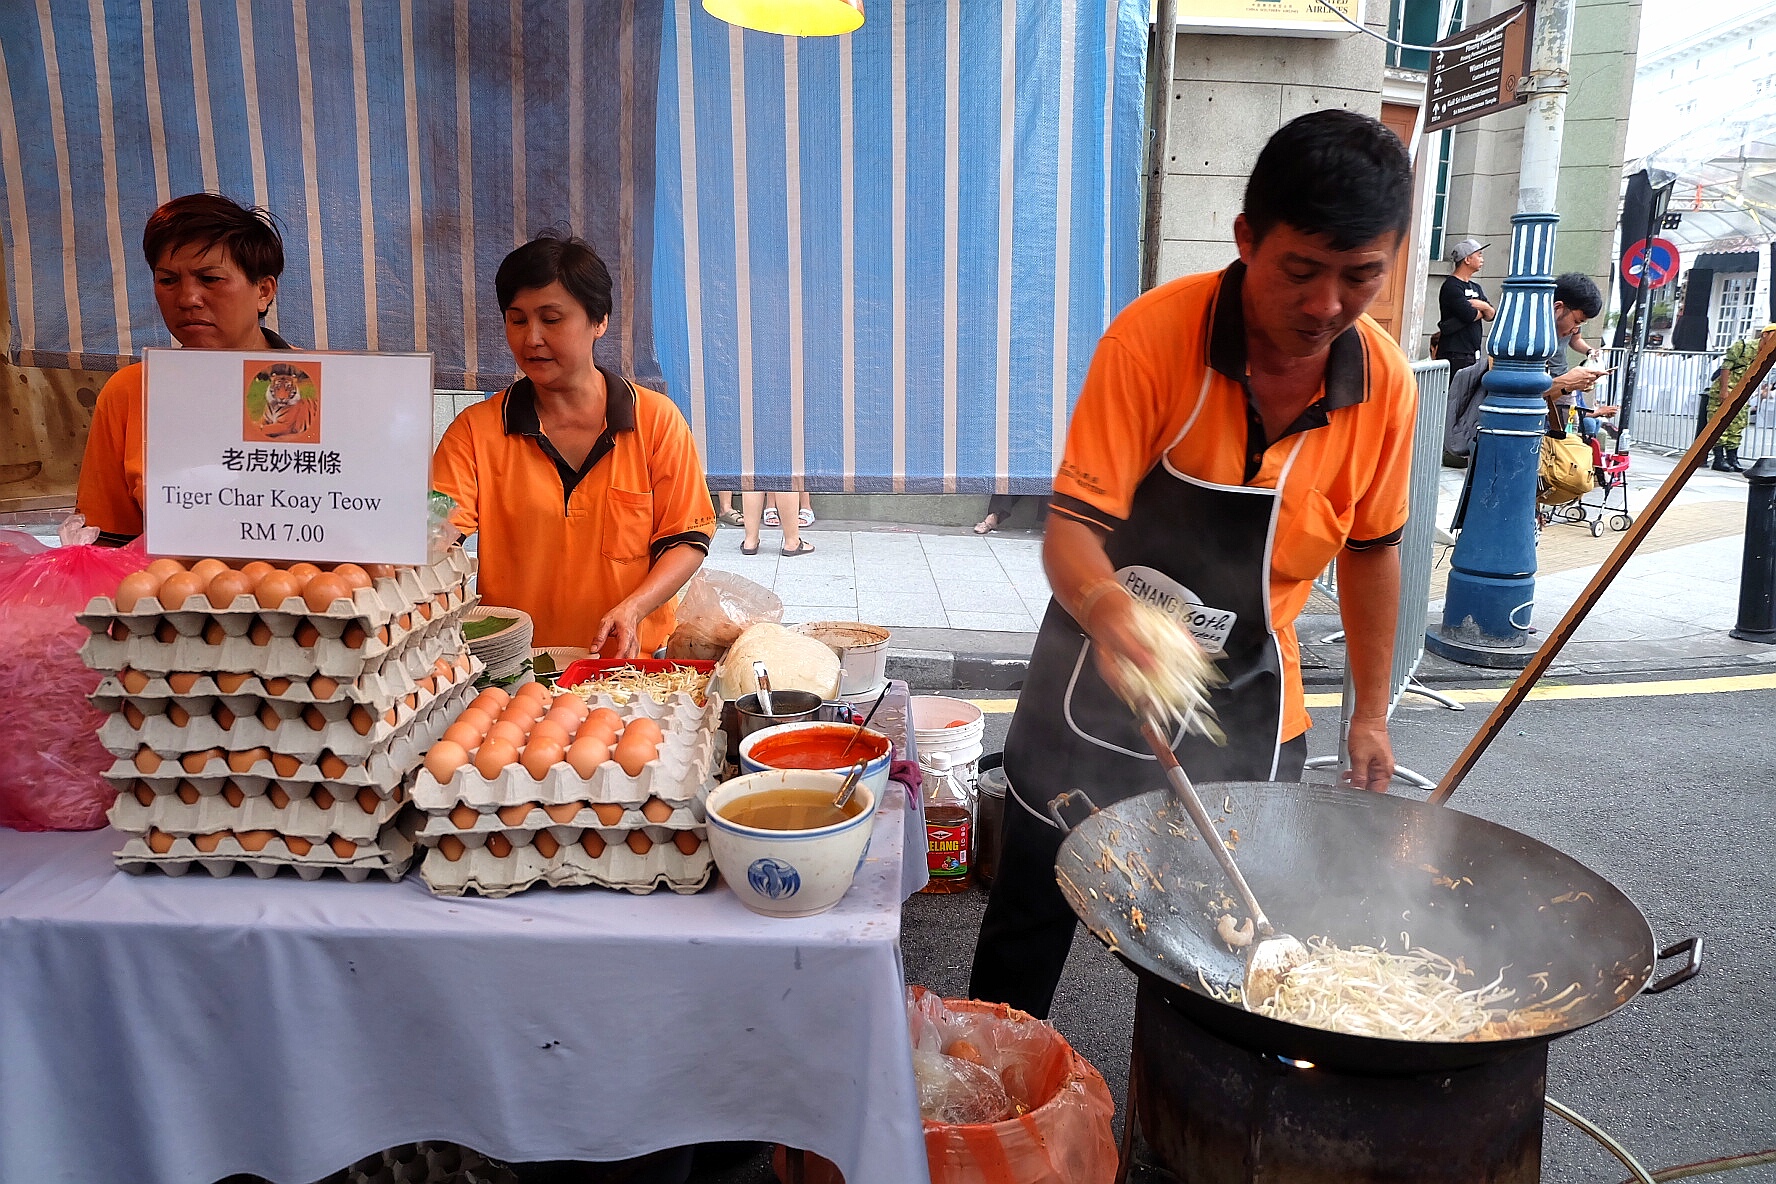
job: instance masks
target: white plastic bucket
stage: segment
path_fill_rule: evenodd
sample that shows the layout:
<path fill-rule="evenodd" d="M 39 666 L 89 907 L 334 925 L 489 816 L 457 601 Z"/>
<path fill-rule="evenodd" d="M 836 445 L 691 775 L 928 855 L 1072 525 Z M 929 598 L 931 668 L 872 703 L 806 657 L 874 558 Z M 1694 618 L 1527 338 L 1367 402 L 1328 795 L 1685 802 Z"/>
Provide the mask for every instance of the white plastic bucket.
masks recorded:
<path fill-rule="evenodd" d="M 840 696 L 865 695 L 874 696 L 887 681 L 885 671 L 890 631 L 882 627 L 855 622 L 833 621 L 808 622 L 796 627 L 797 631 L 813 636 L 834 650 L 841 660 L 841 677 Z"/>
<path fill-rule="evenodd" d="M 964 771 L 965 780 L 971 785 L 976 775 L 984 731 L 984 714 L 978 706 L 965 700 L 939 696 L 913 696 L 911 700 L 911 722 L 921 765 L 936 773 L 928 758 L 938 753 L 947 755 L 951 769 Z"/>

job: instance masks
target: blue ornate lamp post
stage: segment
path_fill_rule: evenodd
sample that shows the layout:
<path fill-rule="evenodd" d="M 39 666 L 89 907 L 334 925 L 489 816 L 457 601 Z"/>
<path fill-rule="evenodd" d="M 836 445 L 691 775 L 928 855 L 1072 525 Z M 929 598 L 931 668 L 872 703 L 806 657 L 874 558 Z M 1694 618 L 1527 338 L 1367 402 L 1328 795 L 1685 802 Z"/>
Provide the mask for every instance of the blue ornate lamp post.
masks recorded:
<path fill-rule="evenodd" d="M 1464 526 L 1453 554 L 1442 623 L 1427 632 L 1426 645 L 1433 653 L 1474 666 L 1522 667 L 1535 652 L 1528 640 L 1535 581 L 1535 497 L 1550 382 L 1545 363 L 1557 346 L 1553 308 L 1555 205 L 1574 13 L 1573 0 L 1540 0 L 1536 7 L 1530 72 L 1526 80 L 1534 95 L 1527 109 L 1517 214 L 1513 217 L 1509 271 L 1487 348 L 1494 363 L 1481 382 L 1485 392 L 1472 464 L 1472 483 Z"/>

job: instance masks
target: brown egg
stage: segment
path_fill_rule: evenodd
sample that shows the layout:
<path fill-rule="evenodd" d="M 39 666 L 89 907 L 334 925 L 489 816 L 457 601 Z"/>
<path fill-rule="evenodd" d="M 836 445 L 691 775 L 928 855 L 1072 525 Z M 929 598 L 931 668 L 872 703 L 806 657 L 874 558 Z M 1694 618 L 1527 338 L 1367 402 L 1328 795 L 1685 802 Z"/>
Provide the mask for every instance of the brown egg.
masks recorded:
<path fill-rule="evenodd" d="M 372 814 L 376 812 L 380 800 L 372 787 L 365 787 L 359 791 L 355 800 L 364 814 Z"/>
<path fill-rule="evenodd" d="M 157 642 L 166 645 L 173 644 L 179 640 L 179 632 L 170 621 L 163 620 L 156 626 L 154 635 Z M 127 640 L 129 633 L 125 630 L 118 636 L 118 640 Z M 121 622 L 117 628 L 122 629 Z"/>
<path fill-rule="evenodd" d="M 472 807 L 463 802 L 454 807 L 449 813 L 448 817 L 451 823 L 460 830 L 468 831 L 474 829 L 481 815 Z"/>
<path fill-rule="evenodd" d="M 305 856 L 312 850 L 313 844 L 310 840 L 293 835 L 283 836 L 283 841 L 287 849 L 293 854 L 300 857 Z M 271 832 L 263 832 L 269 837 Z"/>
<path fill-rule="evenodd" d="M 126 624 L 120 620 L 114 620 L 104 631 L 111 639 L 120 642 L 129 640 L 131 633 Z M 156 634 L 158 640 L 159 629 L 157 627 Z M 177 631 L 173 631 L 175 638 Z"/>
<path fill-rule="evenodd" d="M 118 585 L 114 597 L 118 611 L 127 613 L 134 611 L 139 601 L 155 598 L 161 589 L 162 581 L 147 571 L 138 571 L 125 576 Z"/>
<path fill-rule="evenodd" d="M 686 855 L 693 855 L 702 846 L 702 840 L 691 831 L 679 831 L 674 834 L 673 842 L 680 852 Z"/>
<path fill-rule="evenodd" d="M 533 779 L 540 782 L 544 779 L 551 767 L 565 759 L 565 746 L 551 738 L 538 739 L 534 737 L 524 747 L 521 764 Z"/>
<path fill-rule="evenodd" d="M 396 785 L 390 793 L 390 799 L 399 804 L 405 800 L 405 793 L 402 785 Z"/>
<path fill-rule="evenodd" d="M 131 728 L 140 729 L 145 721 L 145 714 L 132 703 L 125 701 L 121 712 Z"/>
<path fill-rule="evenodd" d="M 460 713 L 456 718 L 456 724 L 466 724 L 477 729 L 482 736 L 486 735 L 496 717 L 478 708 L 471 706 Z"/>
<path fill-rule="evenodd" d="M 247 682 L 251 675 L 241 672 L 227 672 L 214 675 L 218 687 L 222 692 L 231 694 L 237 692 Z"/>
<path fill-rule="evenodd" d="M 443 739 L 454 743 L 467 750 L 474 750 L 485 738 L 482 732 L 471 724 L 458 721 L 450 726 L 443 734 Z"/>
<path fill-rule="evenodd" d="M 309 679 L 308 686 L 315 698 L 321 700 L 330 700 L 336 693 L 341 685 L 338 679 L 317 673 Z"/>
<path fill-rule="evenodd" d="M 267 747 L 256 747 L 246 750 L 230 753 L 227 758 L 228 766 L 233 772 L 243 774 L 249 773 L 259 762 L 271 759 L 272 755 Z"/>
<path fill-rule="evenodd" d="M 377 629 L 376 634 L 377 639 L 383 645 L 389 645 L 392 637 L 388 626 L 382 626 Z"/>
<path fill-rule="evenodd" d="M 406 695 L 403 701 L 410 708 L 416 709 L 418 705 L 418 696 L 416 692 Z"/>
<path fill-rule="evenodd" d="M 582 833 L 580 841 L 582 847 L 590 857 L 595 859 L 602 855 L 606 847 L 606 843 L 602 836 L 592 830 L 587 830 Z"/>
<path fill-rule="evenodd" d="M 230 570 L 225 570 L 212 578 L 206 590 L 207 598 L 213 609 L 228 609 L 238 597 L 248 595 L 252 589 L 252 583 L 243 573 Z"/>
<path fill-rule="evenodd" d="M 627 730 L 612 752 L 612 757 L 630 777 L 639 776 L 644 767 L 658 756 L 658 744 L 644 735 L 635 735 L 631 730 Z"/>
<path fill-rule="evenodd" d="M 268 703 L 262 703 L 257 714 L 257 718 L 262 726 L 268 730 L 276 731 L 281 725 L 282 720 L 274 708 Z"/>
<path fill-rule="evenodd" d="M 432 611 L 431 606 L 429 602 L 424 602 L 415 607 L 414 611 L 420 622 L 426 622 L 431 619 Z"/>
<path fill-rule="evenodd" d="M 328 839 L 328 845 L 339 859 L 350 859 L 355 855 L 358 846 L 356 842 L 337 836 Z"/>
<path fill-rule="evenodd" d="M 137 694 L 144 690 L 151 680 L 147 674 L 133 668 L 125 667 L 118 674 L 119 679 L 127 692 Z"/>
<path fill-rule="evenodd" d="M 200 773 L 213 761 L 223 758 L 225 754 L 221 748 L 212 748 L 186 754 L 180 761 L 180 765 L 186 772 L 194 774 Z"/>
<path fill-rule="evenodd" d="M 496 858 L 504 858 L 510 855 L 513 849 L 510 840 L 498 833 L 489 835 L 486 845 L 488 852 Z"/>
<path fill-rule="evenodd" d="M 324 752 L 317 763 L 319 770 L 324 777 L 331 780 L 342 778 L 347 773 L 347 765 L 342 758 L 331 752 Z"/>
<path fill-rule="evenodd" d="M 609 760 L 609 745 L 600 736 L 582 736 L 568 749 L 566 759 L 577 775 L 584 779 L 589 779 L 600 765 Z"/>
<path fill-rule="evenodd" d="M 328 721 L 322 712 L 312 704 L 304 707 L 300 717 L 311 731 L 321 731 L 325 729 Z"/>
<path fill-rule="evenodd" d="M 397 619 L 397 623 L 403 631 L 410 631 L 413 627 L 413 620 L 411 612 L 404 613 Z"/>
<path fill-rule="evenodd" d="M 455 862 L 461 859 L 466 850 L 464 843 L 454 835 L 445 835 L 439 840 L 438 849 L 448 861 Z"/>
<path fill-rule="evenodd" d="M 362 648 L 367 640 L 367 635 L 364 629 L 355 621 L 348 625 L 341 636 L 341 641 L 346 647 L 354 650 Z"/>
<path fill-rule="evenodd" d="M 273 755 L 272 762 L 277 775 L 283 777 L 294 777 L 299 771 L 302 764 L 301 760 L 296 756 L 282 753 Z"/>
<path fill-rule="evenodd" d="M 258 584 L 266 575 L 275 570 L 271 564 L 262 560 L 255 560 L 243 565 L 239 573 L 248 579 L 251 587 L 256 590 Z"/>
<path fill-rule="evenodd" d="M 397 577 L 398 571 L 394 565 L 377 563 L 364 565 L 366 572 L 373 580 L 380 579 L 391 579 Z"/>
<path fill-rule="evenodd" d="M 251 645 L 258 647 L 264 647 L 269 645 L 274 637 L 268 625 L 263 620 L 255 620 L 248 630 L 248 638 Z"/>
<path fill-rule="evenodd" d="M 139 748 L 133 758 L 133 762 L 138 771 L 151 775 L 157 772 L 162 763 L 162 758 L 150 748 L 144 746 Z"/>
<path fill-rule="evenodd" d="M 311 802 L 318 808 L 322 810 L 329 810 L 334 806 L 336 799 L 330 791 L 323 787 L 315 787 L 310 796 Z"/>
<path fill-rule="evenodd" d="M 360 704 L 353 706 L 348 714 L 348 718 L 354 730 L 360 735 L 367 735 L 375 722 L 374 718 L 366 708 Z"/>
<path fill-rule="evenodd" d="M 190 724 L 191 718 L 189 710 L 176 702 L 168 706 L 167 717 L 172 726 L 183 728 Z"/>
<path fill-rule="evenodd" d="M 163 607 L 169 610 L 182 609 L 191 598 L 203 595 L 207 588 L 208 578 L 193 571 L 177 574 L 168 578 L 160 587 L 159 596 Z"/>
<path fill-rule="evenodd" d="M 623 721 L 620 715 L 612 709 L 607 707 L 600 707 L 589 711 L 582 726 L 590 726 L 597 727 L 602 730 L 607 728 L 613 737 L 623 729 Z"/>
<path fill-rule="evenodd" d="M 416 684 L 421 692 L 427 695 L 432 695 L 435 691 L 435 681 L 432 676 L 427 675 L 421 677 L 416 680 Z"/>
<path fill-rule="evenodd" d="M 201 795 L 197 788 L 188 781 L 181 780 L 176 787 L 175 794 L 181 802 L 187 805 L 196 805 Z"/>
<path fill-rule="evenodd" d="M 170 851 L 174 841 L 173 836 L 157 829 L 150 829 L 146 836 L 147 845 L 155 854 L 164 854 Z"/>
<path fill-rule="evenodd" d="M 515 746 L 502 740 L 495 739 L 490 736 L 478 749 L 475 760 L 475 768 L 485 778 L 491 780 L 497 778 L 507 766 L 516 761 L 518 754 Z"/>
<path fill-rule="evenodd" d="M 219 621 L 211 620 L 205 624 L 201 634 L 203 640 L 206 645 L 219 646 L 226 640 L 227 634 Z"/>
<path fill-rule="evenodd" d="M 500 821 L 506 825 L 515 827 L 521 825 L 536 806 L 536 803 L 524 802 L 502 807 L 497 812 Z"/>
<path fill-rule="evenodd" d="M 352 587 L 342 578 L 332 573 L 321 573 L 309 580 L 303 591 L 304 603 L 311 612 L 328 612 L 338 600 L 350 600 Z"/>
<path fill-rule="evenodd" d="M 285 601 L 300 594 L 300 582 L 288 572 L 273 570 L 261 578 L 255 588 L 255 599 L 262 608 L 279 609 Z"/>
<path fill-rule="evenodd" d="M 293 636 L 295 644 L 305 649 L 314 647 L 318 643 L 320 636 L 318 629 L 311 622 L 304 620 L 297 627 Z"/>
<path fill-rule="evenodd" d="M 425 767 L 439 784 L 448 784 L 458 769 L 470 762 L 469 747 L 447 736 L 434 744 L 428 752 L 425 761 Z"/>
<path fill-rule="evenodd" d="M 434 661 L 432 668 L 433 677 L 443 684 L 448 684 L 455 681 L 455 670 L 448 659 L 441 657 Z"/>
<path fill-rule="evenodd" d="M 547 703 L 553 698 L 552 693 L 544 684 L 534 681 L 523 685 L 515 692 L 514 698 L 534 698 L 542 702 Z"/>
<path fill-rule="evenodd" d="M 276 809 L 282 810 L 288 807 L 291 801 L 289 794 L 282 786 L 272 785 L 268 790 L 266 795 L 268 799 Z"/>
<path fill-rule="evenodd" d="M 617 825 L 622 819 L 624 812 L 622 805 L 611 803 L 598 803 L 592 805 L 592 809 L 602 825 L 609 827 Z"/>
<path fill-rule="evenodd" d="M 218 558 L 206 557 L 192 564 L 190 568 L 191 574 L 199 575 L 208 582 L 218 574 L 229 569 L 227 564 Z"/>
<path fill-rule="evenodd" d="M 486 742 L 501 741 L 508 743 L 515 748 L 522 747 L 526 741 L 526 731 L 516 723 L 503 718 L 492 725 L 487 733 Z"/>
<path fill-rule="evenodd" d="M 238 718 L 235 712 L 225 705 L 219 705 L 213 713 L 213 717 L 219 728 L 226 732 L 232 730 Z"/>
<path fill-rule="evenodd" d="M 200 853 L 211 853 L 215 851 L 223 838 L 228 837 L 232 832 L 225 830 L 209 834 L 193 836 L 193 842 Z"/>
<path fill-rule="evenodd" d="M 383 721 L 392 727 L 397 723 L 397 709 L 393 707 L 384 712 Z"/>
<path fill-rule="evenodd" d="M 573 721 L 565 725 L 570 731 L 582 724 L 590 714 L 589 708 L 575 696 L 563 695 L 555 700 L 545 718 L 552 718 Z"/>
<path fill-rule="evenodd" d="M 654 845 L 653 841 L 643 832 L 639 830 L 629 832 L 625 843 L 636 855 L 646 855 Z"/>
<path fill-rule="evenodd" d="M 625 737 L 634 736 L 646 737 L 657 746 L 663 742 L 664 736 L 663 731 L 657 722 L 647 716 L 637 716 L 628 723 L 624 730 Z"/>
<path fill-rule="evenodd" d="M 551 859 L 560 851 L 560 843 L 545 830 L 537 833 L 533 841 L 533 846 L 544 859 Z"/>
<path fill-rule="evenodd" d="M 315 564 L 307 562 L 299 562 L 290 565 L 286 570 L 291 575 L 297 579 L 300 585 L 306 587 L 307 582 L 320 573 L 320 569 Z"/>
<path fill-rule="evenodd" d="M 529 733 L 528 742 L 533 744 L 542 739 L 549 739 L 554 741 L 564 749 L 569 744 L 570 732 L 563 725 L 547 718 L 536 723 Z"/>
<path fill-rule="evenodd" d="M 583 804 L 575 801 L 550 805 L 544 807 L 545 812 L 553 822 L 564 824 L 573 820 L 579 813 Z"/>
<path fill-rule="evenodd" d="M 663 823 L 669 819 L 673 812 L 673 808 L 657 797 L 651 797 L 642 807 L 643 814 L 650 821 L 656 823 Z"/>
<path fill-rule="evenodd" d="M 236 838 L 242 848 L 247 852 L 254 853 L 263 850 L 274 835 L 271 830 L 255 830 L 236 833 Z"/>
<path fill-rule="evenodd" d="M 150 574 L 163 581 L 173 575 L 185 572 L 187 570 L 183 563 L 173 558 L 159 558 L 150 563 L 145 570 Z"/>
<path fill-rule="evenodd" d="M 287 677 L 273 677 L 262 680 L 262 684 L 267 693 L 276 696 L 281 696 L 287 693 L 293 685 L 293 680 Z"/>
<path fill-rule="evenodd" d="M 222 795 L 231 807 L 240 808 L 244 802 L 244 793 L 241 788 L 232 781 L 227 781 L 222 788 Z"/>
<path fill-rule="evenodd" d="M 147 807 L 153 804 L 155 796 L 151 788 L 140 781 L 134 783 L 132 793 L 140 805 Z"/>
<path fill-rule="evenodd" d="M 345 582 L 349 589 L 353 590 L 371 587 L 373 582 L 371 578 L 364 568 L 354 563 L 347 562 L 337 565 L 333 570 L 332 574 Z"/>

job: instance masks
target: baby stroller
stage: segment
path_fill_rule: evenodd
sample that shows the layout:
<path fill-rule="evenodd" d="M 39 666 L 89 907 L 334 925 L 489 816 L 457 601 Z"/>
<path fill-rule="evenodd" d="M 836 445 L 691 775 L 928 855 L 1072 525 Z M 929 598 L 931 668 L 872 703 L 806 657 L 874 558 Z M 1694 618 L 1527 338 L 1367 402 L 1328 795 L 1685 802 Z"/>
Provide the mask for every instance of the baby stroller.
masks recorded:
<path fill-rule="evenodd" d="M 1631 460 L 1627 452 L 1607 452 L 1601 440 L 1601 421 L 1587 414 L 1591 409 L 1580 403 L 1567 429 L 1570 438 L 1573 434 L 1590 453 L 1591 486 L 1566 500 L 1556 500 L 1545 491 L 1540 498 L 1539 514 L 1543 525 L 1560 522 L 1586 526 L 1594 538 L 1602 537 L 1606 526 L 1617 531 L 1626 531 L 1634 522 L 1628 504 L 1627 479 Z M 1588 434 L 1583 429 L 1587 424 L 1599 426 Z"/>

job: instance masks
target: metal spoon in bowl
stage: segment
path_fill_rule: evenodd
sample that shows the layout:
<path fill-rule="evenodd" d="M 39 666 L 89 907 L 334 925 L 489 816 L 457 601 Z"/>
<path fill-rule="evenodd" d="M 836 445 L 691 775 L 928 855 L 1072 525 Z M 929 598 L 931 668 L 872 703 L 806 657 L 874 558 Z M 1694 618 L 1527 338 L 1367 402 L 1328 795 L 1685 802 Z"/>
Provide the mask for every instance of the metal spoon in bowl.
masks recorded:
<path fill-rule="evenodd" d="M 1141 712 L 1141 731 L 1165 771 L 1170 786 L 1210 848 L 1254 922 L 1256 940 L 1247 948 L 1242 996 L 1246 1010 L 1254 1010 L 1275 993 L 1285 973 L 1310 959 L 1308 949 L 1294 936 L 1277 933 L 1237 865 L 1151 712 Z"/>
<path fill-rule="evenodd" d="M 863 733 L 884 701 L 889 688 L 889 684 L 885 684 L 874 703 L 860 724 L 856 728 L 839 755 L 841 759 L 848 753 L 854 743 Z"/>
<path fill-rule="evenodd" d="M 849 770 L 834 800 L 834 808 L 842 811 L 846 807 L 853 796 L 866 768 L 866 762 L 860 759 Z"/>
<path fill-rule="evenodd" d="M 762 714 L 770 716 L 775 714 L 772 708 L 770 682 L 765 663 L 755 660 L 752 665 L 757 687 L 757 694 Z"/>

